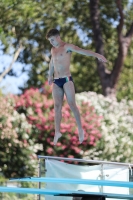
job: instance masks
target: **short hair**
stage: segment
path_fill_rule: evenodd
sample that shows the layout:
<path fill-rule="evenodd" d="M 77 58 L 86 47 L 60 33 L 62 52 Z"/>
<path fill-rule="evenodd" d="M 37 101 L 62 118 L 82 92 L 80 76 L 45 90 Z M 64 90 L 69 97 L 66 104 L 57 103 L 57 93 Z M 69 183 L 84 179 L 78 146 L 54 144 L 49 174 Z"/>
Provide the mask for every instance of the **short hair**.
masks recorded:
<path fill-rule="evenodd" d="M 52 36 L 60 35 L 60 32 L 56 29 L 51 29 L 47 32 L 46 36 L 46 40 L 47 39 Z"/>

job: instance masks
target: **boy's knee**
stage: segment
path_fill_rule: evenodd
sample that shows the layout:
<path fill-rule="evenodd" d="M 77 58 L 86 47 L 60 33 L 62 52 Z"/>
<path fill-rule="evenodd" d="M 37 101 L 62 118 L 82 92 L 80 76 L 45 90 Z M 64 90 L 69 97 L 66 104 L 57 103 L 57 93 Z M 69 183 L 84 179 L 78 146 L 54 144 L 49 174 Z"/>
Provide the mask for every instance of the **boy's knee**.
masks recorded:
<path fill-rule="evenodd" d="M 61 104 L 54 104 L 54 108 L 57 110 L 61 110 L 62 106 Z"/>
<path fill-rule="evenodd" d="M 72 108 L 76 108 L 76 103 L 74 102 L 68 102 L 69 106 Z"/>

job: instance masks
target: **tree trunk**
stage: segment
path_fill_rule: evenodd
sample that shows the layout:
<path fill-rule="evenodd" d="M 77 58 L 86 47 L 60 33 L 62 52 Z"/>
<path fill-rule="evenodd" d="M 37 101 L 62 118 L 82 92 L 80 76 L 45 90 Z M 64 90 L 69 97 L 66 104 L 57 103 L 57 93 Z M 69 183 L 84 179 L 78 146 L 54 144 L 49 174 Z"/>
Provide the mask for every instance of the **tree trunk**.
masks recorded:
<path fill-rule="evenodd" d="M 0 76 L 0 82 L 1 82 L 6 74 L 8 74 L 8 73 L 11 69 L 13 65 L 17 59 L 22 49 L 22 45 L 21 44 L 15 53 L 12 61 L 10 65 Z"/>
<path fill-rule="evenodd" d="M 117 84 L 120 73 L 123 66 L 124 60 L 127 54 L 129 46 L 130 46 L 132 37 L 133 35 L 133 22 L 129 30 L 125 36 L 122 35 L 122 30 L 124 22 L 123 10 L 122 7 L 121 2 L 120 0 L 116 0 L 116 3 L 119 11 L 120 17 L 118 28 L 118 34 L 119 52 L 117 58 L 113 67 L 113 68 L 112 72 L 108 72 L 104 63 L 97 61 L 97 68 L 101 83 L 102 87 L 103 95 L 106 96 L 115 97 L 116 95 L 116 84 Z M 97 53 L 104 55 L 104 48 L 101 30 L 100 29 L 100 24 L 99 20 L 100 16 L 98 5 L 99 7 L 99 0 L 90 0 L 90 8 L 91 20 L 93 28 L 94 38 L 96 50 Z"/>

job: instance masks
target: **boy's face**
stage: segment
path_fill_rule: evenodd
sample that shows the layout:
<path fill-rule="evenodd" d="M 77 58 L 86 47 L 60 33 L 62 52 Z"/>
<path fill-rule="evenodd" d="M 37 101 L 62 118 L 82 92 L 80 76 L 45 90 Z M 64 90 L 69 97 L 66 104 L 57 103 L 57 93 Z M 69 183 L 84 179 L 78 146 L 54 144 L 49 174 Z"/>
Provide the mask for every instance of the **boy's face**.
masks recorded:
<path fill-rule="evenodd" d="M 57 36 L 52 36 L 48 38 L 49 41 L 55 48 L 58 44 L 58 37 L 60 36 L 55 35 Z"/>

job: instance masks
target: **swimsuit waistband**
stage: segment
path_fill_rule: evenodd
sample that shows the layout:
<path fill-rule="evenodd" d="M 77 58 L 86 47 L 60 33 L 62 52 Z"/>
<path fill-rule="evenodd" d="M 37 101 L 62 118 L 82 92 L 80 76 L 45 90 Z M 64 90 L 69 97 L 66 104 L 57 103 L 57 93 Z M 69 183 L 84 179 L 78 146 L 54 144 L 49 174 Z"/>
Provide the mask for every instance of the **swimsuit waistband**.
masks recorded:
<path fill-rule="evenodd" d="M 68 78 L 72 77 L 71 76 L 71 75 L 62 77 L 57 78 L 53 78 L 55 79 Z"/>

